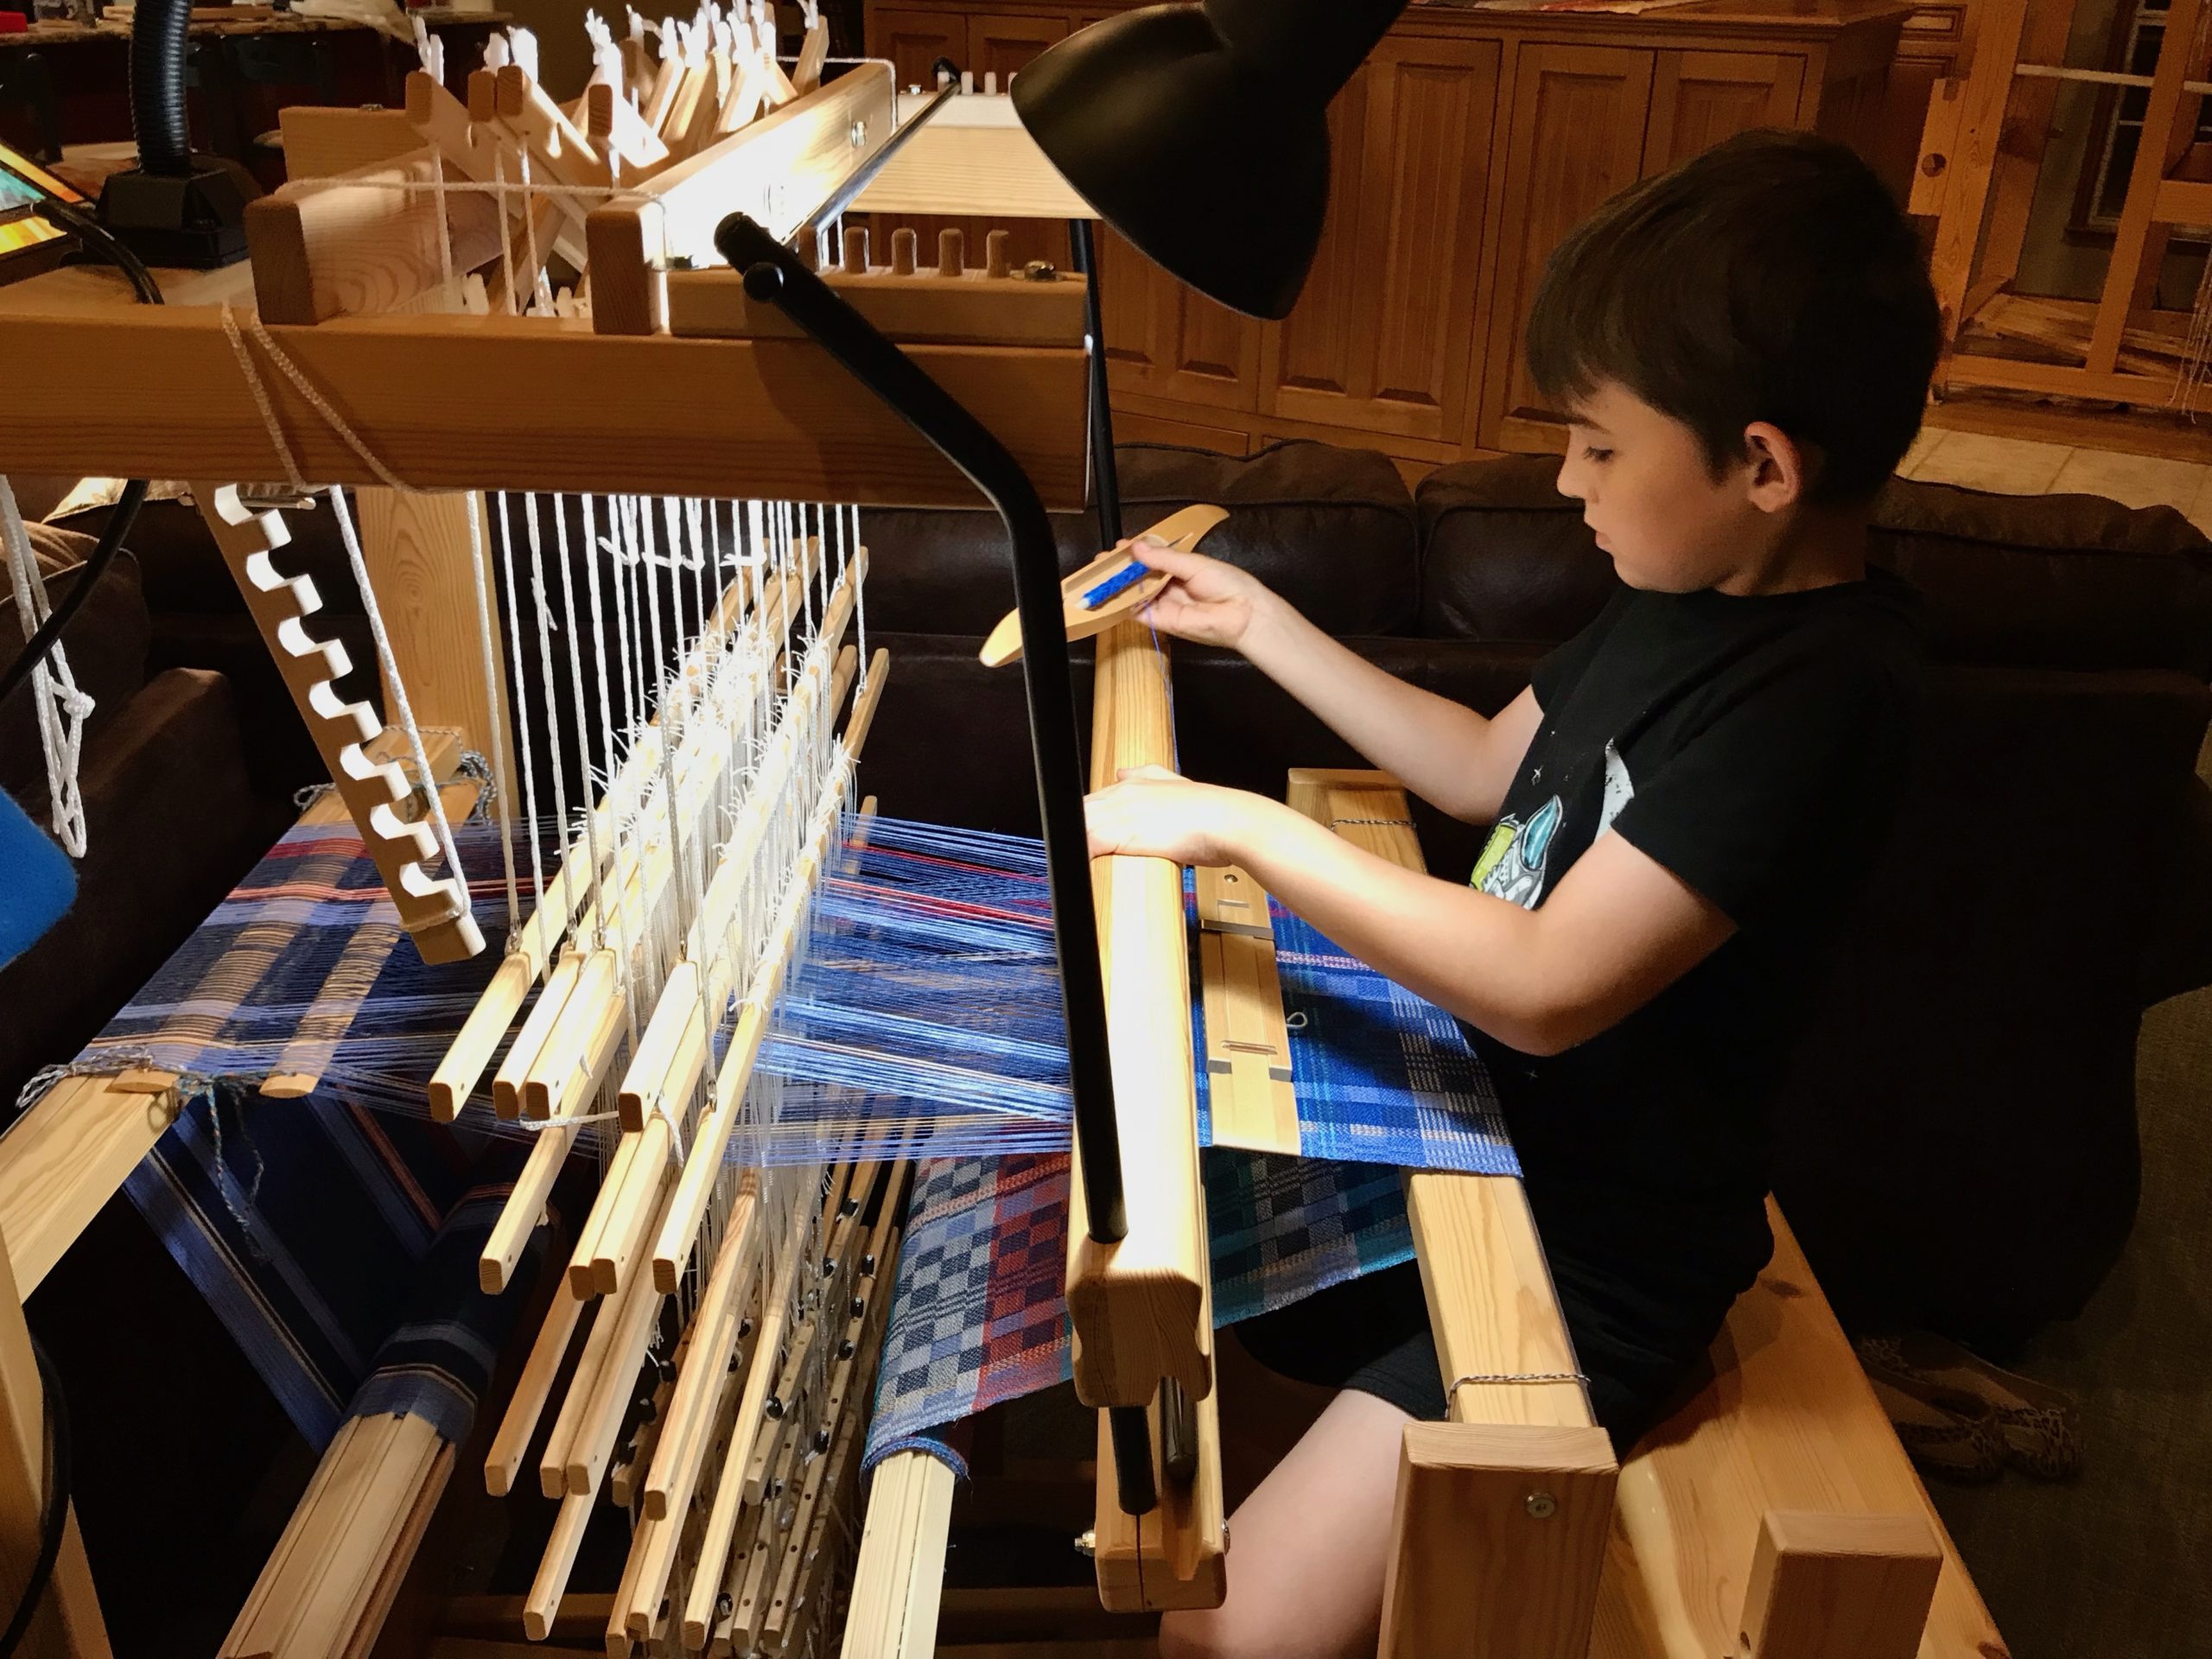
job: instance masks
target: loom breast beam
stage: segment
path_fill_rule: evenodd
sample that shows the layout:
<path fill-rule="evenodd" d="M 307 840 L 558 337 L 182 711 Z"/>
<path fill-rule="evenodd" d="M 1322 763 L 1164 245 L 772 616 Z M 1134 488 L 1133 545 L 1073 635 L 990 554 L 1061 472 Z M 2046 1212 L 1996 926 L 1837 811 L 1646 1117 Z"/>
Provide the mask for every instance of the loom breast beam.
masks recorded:
<path fill-rule="evenodd" d="M 235 486 L 202 483 L 193 486 L 202 513 L 283 673 L 340 796 L 345 799 L 409 931 L 426 961 L 443 963 L 473 955 L 483 947 L 463 885 L 452 874 L 435 878 L 424 868 L 438 857 L 437 845 L 428 823 L 404 821 L 396 810 L 413 791 L 398 766 L 372 762 L 364 751 L 382 728 L 366 705 L 342 702 L 333 687 L 352 667 L 341 645 L 316 639 L 308 620 L 321 607 L 311 580 L 282 575 L 270 556 L 289 539 L 276 514 L 257 513 L 244 505 Z"/>
<path fill-rule="evenodd" d="M 1142 609 L 1166 586 L 1169 577 L 1141 567 L 1141 551 L 1108 551 L 1062 581 L 1065 638 L 1071 642 L 1090 638 Z M 1168 516 L 1140 534 L 1158 538 L 1170 548 L 1188 550 L 1230 515 L 1215 505 L 1196 505 Z M 1019 658 L 1022 648 L 1019 613 L 1009 612 L 993 629 L 978 656 L 984 667 L 995 667 Z"/>
<path fill-rule="evenodd" d="M 1574 1380 L 1469 1382 L 1463 1377 L 1569 1377 L 1577 1369 L 1520 1182 L 1509 1178 L 1430 1172 L 1406 1177 L 1407 1203 L 1452 1421 L 1409 1427 L 1402 1449 L 1380 1649 L 1384 1659 L 1417 1659 L 1445 1641 L 1480 1659 L 1585 1659 L 1618 1476 L 1605 1433 L 1595 1427 L 1583 1387 Z M 1403 793 L 1385 773 L 1294 770 L 1288 804 L 1371 852 L 1415 869 L 1424 868 Z M 1553 1500 L 1541 1518 L 1525 1503 L 1532 1489 Z M 1471 1547 L 1483 1551 L 1484 1573 L 1465 1571 Z M 1543 1586 L 1541 1593 L 1497 1594 L 1503 1586 Z"/>

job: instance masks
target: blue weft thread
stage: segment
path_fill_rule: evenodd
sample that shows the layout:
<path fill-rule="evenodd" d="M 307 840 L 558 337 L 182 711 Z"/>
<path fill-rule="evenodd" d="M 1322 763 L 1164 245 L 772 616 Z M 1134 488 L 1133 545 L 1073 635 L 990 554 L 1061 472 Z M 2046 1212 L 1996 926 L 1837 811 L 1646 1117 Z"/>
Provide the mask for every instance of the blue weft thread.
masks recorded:
<path fill-rule="evenodd" d="M 1136 584 L 1153 572 L 1141 563 L 1133 561 L 1122 569 L 1085 591 L 1082 595 L 1084 608 L 1094 610 Z"/>

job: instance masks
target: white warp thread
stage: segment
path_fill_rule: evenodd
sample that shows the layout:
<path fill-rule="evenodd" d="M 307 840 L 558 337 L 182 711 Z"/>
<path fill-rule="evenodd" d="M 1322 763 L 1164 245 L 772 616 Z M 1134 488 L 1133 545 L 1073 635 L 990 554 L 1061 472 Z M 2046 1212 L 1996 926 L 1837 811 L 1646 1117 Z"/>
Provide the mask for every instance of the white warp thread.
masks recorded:
<path fill-rule="evenodd" d="M 32 694 L 47 774 L 51 827 L 67 852 L 77 860 L 86 856 L 88 842 L 81 791 L 80 766 L 84 724 L 95 706 L 94 699 L 77 687 L 64 650 L 58 640 L 31 674 Z M 27 644 L 51 613 L 43 576 L 9 479 L 0 474 L 0 529 L 10 569 L 14 600 Z"/>

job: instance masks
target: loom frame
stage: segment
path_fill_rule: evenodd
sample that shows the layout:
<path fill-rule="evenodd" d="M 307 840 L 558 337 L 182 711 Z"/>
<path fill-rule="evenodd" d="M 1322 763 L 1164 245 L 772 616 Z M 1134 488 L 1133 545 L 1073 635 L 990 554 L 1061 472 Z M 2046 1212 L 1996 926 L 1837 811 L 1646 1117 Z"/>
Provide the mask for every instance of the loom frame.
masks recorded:
<path fill-rule="evenodd" d="M 0 1143 L 0 1230 L 14 1262 L 16 1292 L 28 1294 L 166 1125 L 175 1105 L 160 1080 L 72 1078 L 55 1088 Z M 1483 1178 L 1432 1175 L 1409 1177 L 1408 1198 L 1445 1363 L 1484 1369 L 1478 1362 L 1505 1341 L 1503 1370 L 1527 1363 L 1508 1324 L 1491 1324 L 1528 1286 L 1543 1284 L 1541 1261 L 1516 1184 L 1499 1181 L 1478 1190 L 1469 1184 Z M 923 1656 L 933 1646 L 938 1589 L 952 1481 L 950 1469 L 924 1453 L 894 1455 L 879 1471 L 861 1554 L 860 1586 L 846 1637 L 849 1654 Z M 1638 1538 L 1651 1545 L 1650 1591 L 1660 1600 L 1670 1593 L 1667 1570 L 1679 1560 L 1684 1574 L 1707 1568 L 1720 1585 L 1738 1582 L 1739 1564 L 1670 1551 L 1669 1484 L 1695 1492 L 1707 1468 L 1709 1444 L 1691 1443 L 1665 1467 L 1634 1460 L 1623 1476 L 1624 1491 L 1647 1472 L 1633 1516 L 1624 1497 L 1622 1512 Z M 1409 1439 L 1402 1480 L 1411 1497 L 1402 1497 L 1401 1550 L 1436 1541 L 1437 1516 L 1456 1513 L 1452 1484 L 1495 1470 L 1496 1464 L 1456 1454 L 1448 1445 L 1414 1446 Z M 1853 1474 L 1832 1474 L 1847 1502 L 1871 1496 L 1889 1503 L 1917 1488 L 1886 1429 L 1853 1446 Z M 1393 1567 L 1394 1602 L 1400 1619 L 1433 1620 L 1393 1628 L 1464 1632 L 1448 1621 L 1465 1584 L 1423 1582 L 1419 1550 Z M 90 1628 L 61 1632 L 54 1651 L 104 1652 L 89 1573 L 74 1529 L 65 1546 L 58 1599 L 80 1619 L 89 1608 Z M 1323 791 L 1352 791 L 1364 805 L 1340 816 L 1383 820 L 1403 816 L 1403 798 L 1390 802 L 1388 780 L 1368 775 L 1310 773 L 1294 778 L 1294 797 L 1301 785 Z M 35 1445 L 40 1391 L 13 1363 L 0 1364 L 0 1402 L 16 1432 L 0 1444 Z M 1834 1557 L 1834 1545 L 1785 1525 L 1762 1537 L 1758 1583 L 1765 1587 L 1802 1581 L 1802 1573 L 1783 1570 L 1775 1560 L 1812 1542 Z M 1533 1393 L 1470 1386 L 1453 1390 L 1453 1416 L 1463 1421 L 1509 1411 Z M 1759 1620 L 1743 1628 L 1758 1635 L 1763 1659 L 1777 1659 L 1825 1650 L 1778 1643 L 1787 1625 L 1762 1604 Z M 17 442 L 29 422 L 20 405 L 0 408 L 0 453 L 13 464 L 29 465 Z M 0 300 L 0 349 L 26 340 L 57 321 L 53 312 L 24 322 Z M 20 1296 L 0 1295 L 0 1363 L 16 1352 L 21 1325 Z M 17 1513 L 22 1493 L 36 1491 L 36 1471 L 0 1467 L 5 1514 Z M 1782 1229 L 1778 1269 L 1800 1284 L 1790 1294 L 1801 1304 L 1811 1282 Z M 1160 1546 L 1138 1535 L 1102 1554 L 1102 1587 L 1109 1558 L 1128 1564 Z M 1955 1558 L 1947 1549 L 1937 1605 L 1952 1596 L 1951 1631 L 1961 1624 Z M 942 362 L 970 365 L 984 378 L 995 359 L 976 351 L 947 353 Z M 947 472 L 930 474 L 946 502 L 968 499 Z M 258 449 L 239 442 L 237 453 L 254 459 L 246 474 L 267 469 L 270 457 L 264 441 Z M 350 320 L 337 319 L 308 332 L 337 339 Z M 798 341 L 794 361 L 819 365 L 824 359 Z M 1846 1349 L 1826 1351 L 1827 1369 L 1849 1363 Z M 571 344 L 572 330 L 541 333 L 543 341 Z M 1688 1576 L 1670 1590 L 1677 1602 L 1693 1596 Z M 1723 1416 L 1716 1432 L 1751 1437 L 1754 1429 L 1732 1428 Z M 1139 1569 L 1137 1591 L 1141 1597 L 1159 1587 L 1158 1579 L 1147 1583 Z M 87 459 L 99 447 L 87 441 L 67 453 Z M 1122 1513 L 1110 1496 L 1101 1505 L 1101 1516 Z M 1580 1654 L 1571 1643 L 1541 1650 Z M 113 463 L 111 450 L 99 450 L 103 472 Z M 1869 1458 L 1880 1465 L 1879 1478 L 1866 1471 Z M 709 342 L 673 342 L 684 352 Z M 1909 1606 L 1895 1623 L 1911 1624 Z M 1441 1501 L 1428 1494 L 1446 1482 Z M 653 361 L 674 364 L 672 353 Z M 480 422 L 467 429 L 480 438 Z M 1854 1426 L 1866 1429 L 1863 1410 Z M 875 456 L 899 454 L 895 445 Z M 1669 1642 L 1669 1654 L 1686 1650 Z"/>

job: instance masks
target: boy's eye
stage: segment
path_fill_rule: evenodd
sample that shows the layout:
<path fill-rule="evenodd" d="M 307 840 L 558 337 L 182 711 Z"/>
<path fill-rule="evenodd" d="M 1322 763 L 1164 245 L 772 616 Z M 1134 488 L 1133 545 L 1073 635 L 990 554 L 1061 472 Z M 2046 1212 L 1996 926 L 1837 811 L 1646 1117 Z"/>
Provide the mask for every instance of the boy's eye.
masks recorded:
<path fill-rule="evenodd" d="M 1584 451 L 1586 459 L 1593 463 L 1602 463 L 1612 458 L 1613 451 L 1609 448 L 1603 448 L 1592 446 L 1586 446 Z"/>

